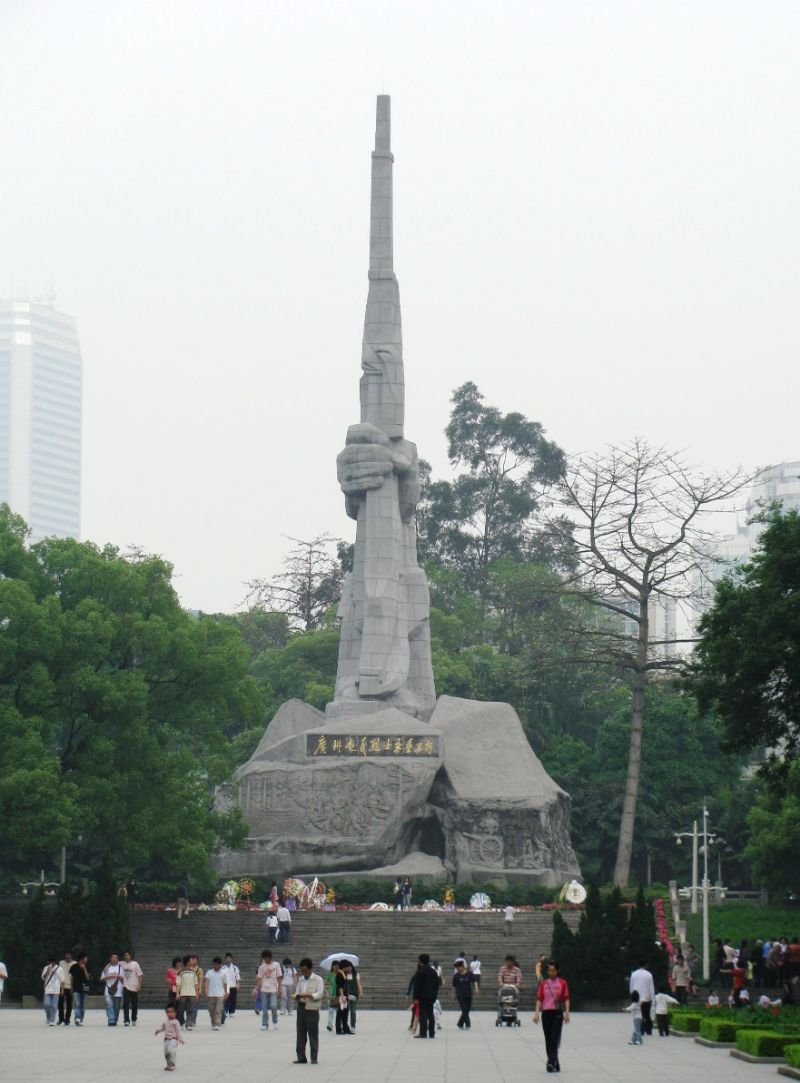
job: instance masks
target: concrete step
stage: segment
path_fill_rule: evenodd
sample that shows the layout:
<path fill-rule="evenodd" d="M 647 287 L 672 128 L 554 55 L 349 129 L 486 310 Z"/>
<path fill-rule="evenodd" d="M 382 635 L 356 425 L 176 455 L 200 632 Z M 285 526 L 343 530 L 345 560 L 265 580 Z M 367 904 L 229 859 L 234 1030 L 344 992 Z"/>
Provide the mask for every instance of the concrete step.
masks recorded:
<path fill-rule="evenodd" d="M 361 958 L 360 975 L 364 991 L 359 1008 L 393 1009 L 406 1007 L 405 993 L 419 953 L 426 951 L 442 965 L 444 980 L 443 997 L 449 1001 L 453 959 L 463 952 L 469 960 L 476 953 L 481 960 L 484 991 L 475 1007 L 495 1010 L 496 975 L 507 953 L 516 957 L 524 976 L 523 1007 L 533 1007 L 533 967 L 539 955 L 549 952 L 552 935 L 552 912 L 538 911 L 516 914 L 511 938 L 505 936 L 503 913 L 457 911 L 453 913 L 413 911 L 404 912 L 320 911 L 297 912 L 293 917 L 291 942 L 272 947 L 278 961 L 289 955 L 296 965 L 305 954 L 316 962 L 334 952 L 353 952 Z M 165 971 L 173 956 L 196 953 L 206 969 L 214 956 L 231 950 L 242 973 L 240 1004 L 245 1011 L 253 1007 L 252 987 L 261 952 L 268 944 L 264 914 L 250 911 L 194 911 L 178 923 L 175 912 L 131 910 L 132 937 L 136 955 L 145 975 L 141 999 L 144 1006 L 155 1007 L 166 1001 Z M 580 914 L 565 910 L 564 917 L 575 928 Z"/>

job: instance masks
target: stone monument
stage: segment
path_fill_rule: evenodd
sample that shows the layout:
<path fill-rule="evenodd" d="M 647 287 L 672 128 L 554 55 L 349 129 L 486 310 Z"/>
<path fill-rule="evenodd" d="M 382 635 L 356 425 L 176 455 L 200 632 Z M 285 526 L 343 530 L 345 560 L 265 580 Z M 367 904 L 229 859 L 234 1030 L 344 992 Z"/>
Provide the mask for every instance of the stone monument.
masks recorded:
<path fill-rule="evenodd" d="M 360 422 L 350 427 L 336 467 L 348 515 L 357 522 L 353 569 L 345 578 L 340 608 L 341 634 L 335 695 L 324 713 L 296 700 L 285 704 L 276 712 L 252 758 L 237 771 L 232 788 L 220 803 L 239 804 L 250 831 L 244 851 L 223 853 L 214 861 L 221 875 L 300 875 L 382 877 L 404 874 L 419 878 L 506 883 L 520 880 L 554 887 L 580 874 L 569 836 L 570 797 L 551 780 L 530 747 L 512 706 L 436 696 L 431 662 L 429 585 L 417 561 L 415 512 L 420 490 L 417 448 L 404 434 L 404 376 L 399 290 L 393 264 L 393 159 L 390 135 L 390 98 L 378 98 L 372 173 L 369 284 L 361 357 Z"/>

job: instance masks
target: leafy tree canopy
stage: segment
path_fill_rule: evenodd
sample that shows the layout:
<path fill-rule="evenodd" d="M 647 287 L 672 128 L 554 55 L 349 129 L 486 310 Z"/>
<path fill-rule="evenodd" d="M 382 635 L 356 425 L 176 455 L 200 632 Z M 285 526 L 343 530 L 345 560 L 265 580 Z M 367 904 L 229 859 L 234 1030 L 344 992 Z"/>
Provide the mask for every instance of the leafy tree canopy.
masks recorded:
<path fill-rule="evenodd" d="M 174 870 L 201 870 L 218 844 L 242 838 L 240 817 L 213 812 L 213 787 L 231 772 L 229 738 L 261 718 L 261 695 L 247 674 L 248 654 L 236 628 L 183 611 L 172 586 L 170 565 L 158 557 L 124 557 L 114 548 L 51 538 L 28 548 L 26 524 L 3 505 L 0 509 L 0 787 L 0 863 L 7 869 L 30 870 L 53 856 L 59 847 L 70 843 L 87 864 L 109 848 L 119 869 L 167 876 Z"/>
<path fill-rule="evenodd" d="M 694 687 L 704 709 L 714 709 L 722 723 L 725 742 L 731 749 L 744 750 L 767 747 L 796 758 L 800 753 L 800 514 L 795 510 L 783 512 L 775 508 L 762 519 L 766 525 L 750 563 L 718 583 L 713 604 L 700 623 L 701 638 L 696 653 Z"/>

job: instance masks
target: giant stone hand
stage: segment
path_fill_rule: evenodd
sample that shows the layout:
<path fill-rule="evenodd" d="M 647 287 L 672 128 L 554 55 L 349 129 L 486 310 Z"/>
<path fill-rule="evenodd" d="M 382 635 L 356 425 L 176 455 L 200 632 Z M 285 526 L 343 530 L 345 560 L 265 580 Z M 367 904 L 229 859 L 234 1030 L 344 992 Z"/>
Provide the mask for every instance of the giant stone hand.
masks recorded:
<path fill-rule="evenodd" d="M 377 427 L 367 422 L 349 427 L 347 437 L 347 445 L 337 458 L 337 475 L 341 489 L 348 496 L 379 488 L 387 476 L 392 473 L 395 463 L 388 437 Z"/>

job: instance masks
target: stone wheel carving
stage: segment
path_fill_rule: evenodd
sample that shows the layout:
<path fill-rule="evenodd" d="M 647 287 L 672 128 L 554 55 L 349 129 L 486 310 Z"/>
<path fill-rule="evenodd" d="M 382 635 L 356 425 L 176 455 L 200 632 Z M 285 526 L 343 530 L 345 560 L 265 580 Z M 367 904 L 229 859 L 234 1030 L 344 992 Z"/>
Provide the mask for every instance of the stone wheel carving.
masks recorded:
<path fill-rule="evenodd" d="M 487 864 L 496 864 L 500 863 L 503 853 L 503 841 L 499 838 L 491 837 L 483 840 L 480 845 L 481 858 Z"/>

